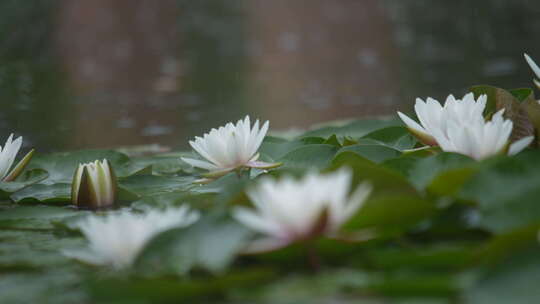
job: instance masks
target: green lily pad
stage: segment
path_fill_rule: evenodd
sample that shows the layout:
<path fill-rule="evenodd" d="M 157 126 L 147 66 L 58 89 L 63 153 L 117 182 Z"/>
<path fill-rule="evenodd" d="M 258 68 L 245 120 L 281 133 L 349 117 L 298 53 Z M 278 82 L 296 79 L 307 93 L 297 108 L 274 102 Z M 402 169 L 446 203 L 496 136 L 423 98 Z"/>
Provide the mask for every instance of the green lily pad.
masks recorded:
<path fill-rule="evenodd" d="M 356 153 L 374 162 L 379 163 L 389 159 L 395 158 L 401 155 L 400 151 L 396 149 L 371 139 L 361 139 L 358 144 L 343 147 L 337 152 L 339 153 L 348 151 Z"/>
<path fill-rule="evenodd" d="M 0 182 L 0 199 L 9 198 L 11 194 L 15 193 L 24 189 L 32 185 L 42 181 L 46 179 L 50 175 L 44 170 L 38 169 L 31 170 L 25 171 L 22 175 L 18 176 L 16 180 L 7 182 L 4 181 Z"/>
<path fill-rule="evenodd" d="M 222 273 L 233 260 L 236 255 L 246 244 L 251 232 L 241 225 L 235 222 L 226 219 L 209 216 L 186 228 L 173 229 L 156 236 L 140 255 L 137 261 L 137 266 L 145 271 L 182 274 L 186 274 L 194 268 L 198 267 L 214 273 Z"/>
<path fill-rule="evenodd" d="M 309 145 L 303 146 L 292 151 L 288 153 L 278 160 L 284 164 L 280 169 L 311 168 L 323 168 L 327 167 L 338 150 L 338 147 L 333 145 L 321 144 L 316 144 L 314 145 Z"/>
<path fill-rule="evenodd" d="M 368 134 L 374 131 L 387 127 L 395 126 L 399 126 L 400 122 L 393 117 L 390 119 L 368 119 L 358 120 L 338 125 L 339 126 L 324 126 L 304 133 L 301 137 L 320 137 L 327 138 L 333 135 L 336 135 L 340 137 L 346 137 L 359 138 Z"/>
<path fill-rule="evenodd" d="M 540 155 L 534 151 L 527 151 L 512 157 L 500 157 L 484 163 L 482 168 L 475 173 L 463 186 L 460 192 L 459 197 L 478 203 L 480 216 L 480 222 L 483 227 L 497 233 L 501 233 L 540 222 L 540 205 L 538 201 L 540 194 Z"/>
<path fill-rule="evenodd" d="M 119 185 L 123 188 L 140 196 L 149 196 L 164 193 L 185 191 L 195 186 L 193 183 L 196 179 L 193 177 L 186 177 L 182 176 L 178 177 L 171 177 L 147 175 L 135 175 L 128 177 L 119 180 Z"/>
<path fill-rule="evenodd" d="M 115 170 L 118 177 L 129 176 L 147 168 L 143 165 L 132 164 L 127 156 L 118 152 L 110 150 L 84 150 L 80 151 L 46 154 L 36 154 L 31 162 L 28 166 L 28 169 L 40 168 L 45 170 L 49 173 L 49 177 L 41 183 L 47 184 L 64 183 L 71 183 L 75 171 L 79 164 L 91 162 L 98 160 L 108 159 Z"/>
<path fill-rule="evenodd" d="M 10 197 L 14 202 L 19 203 L 43 203 L 66 204 L 71 204 L 71 184 L 61 183 L 57 183 L 49 185 L 43 184 L 36 184 L 29 187 L 13 194 Z"/>

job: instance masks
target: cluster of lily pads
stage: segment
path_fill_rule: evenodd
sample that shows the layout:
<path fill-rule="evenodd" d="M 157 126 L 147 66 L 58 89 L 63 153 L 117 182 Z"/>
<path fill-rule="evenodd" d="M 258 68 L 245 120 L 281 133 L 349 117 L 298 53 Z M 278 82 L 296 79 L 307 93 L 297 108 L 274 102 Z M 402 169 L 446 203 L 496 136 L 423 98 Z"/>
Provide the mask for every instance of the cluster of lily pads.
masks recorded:
<path fill-rule="evenodd" d="M 312 303 L 316 302 L 367 303 L 536 303 L 540 298 L 534 287 L 540 272 L 540 251 L 538 237 L 540 226 L 540 158 L 538 134 L 540 130 L 540 105 L 531 89 L 507 90 L 489 86 L 474 86 L 461 100 L 450 95 L 443 104 L 432 98 L 416 100 L 415 111 L 419 122 L 400 112 L 394 117 L 334 122 L 292 135 L 268 132 L 269 122 L 252 124 L 249 117 L 213 130 L 189 142 L 194 151 L 134 156 L 135 151 L 93 150 L 34 155 L 33 150 L 13 166 L 23 139 L 10 136 L 0 152 L 0 193 L 5 200 L 0 204 L 0 298 L 1 303 L 64 303 L 101 302 L 174 303 L 182 300 L 228 303 Z M 526 55 L 525 57 L 540 79 L 540 68 Z"/>

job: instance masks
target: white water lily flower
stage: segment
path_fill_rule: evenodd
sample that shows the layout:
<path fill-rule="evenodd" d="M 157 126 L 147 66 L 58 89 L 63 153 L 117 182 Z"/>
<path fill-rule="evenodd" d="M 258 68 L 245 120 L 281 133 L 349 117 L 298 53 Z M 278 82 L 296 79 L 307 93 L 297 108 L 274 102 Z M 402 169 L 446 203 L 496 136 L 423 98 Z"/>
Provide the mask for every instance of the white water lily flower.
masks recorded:
<path fill-rule="evenodd" d="M 113 205 L 116 199 L 117 185 L 116 177 L 113 169 L 108 160 L 106 158 L 101 162 L 97 160 L 93 162 L 84 164 L 80 164 L 75 172 L 72 184 L 72 203 L 79 207 L 94 209 Z"/>
<path fill-rule="evenodd" d="M 423 143 L 430 146 L 435 146 L 437 143 L 434 137 L 434 133 L 441 133 L 446 134 L 450 125 L 456 124 L 460 125 L 483 121 L 484 119 L 482 115 L 486 105 L 487 99 L 487 95 L 481 95 L 476 101 L 473 94 L 469 93 L 464 96 L 461 100 L 456 98 L 452 95 L 448 96 L 443 107 L 437 100 L 428 97 L 425 103 L 421 98 L 416 98 L 415 111 L 420 123 L 420 124 L 399 111 L 398 114 L 409 130 Z"/>
<path fill-rule="evenodd" d="M 164 211 L 153 210 L 143 214 L 135 214 L 128 211 L 122 211 L 118 213 L 110 214 L 104 216 L 92 215 L 81 221 L 78 225 L 81 231 L 89 242 L 89 247 L 83 251 L 64 251 L 63 254 L 86 263 L 97 265 L 109 265 L 117 269 L 128 267 L 133 264 L 138 255 L 151 238 L 159 233 L 169 229 L 188 226 L 198 220 L 200 214 L 196 211 L 191 211 L 186 205 L 179 208 L 163 210 Z"/>
<path fill-rule="evenodd" d="M 532 141 L 534 137 L 530 135 L 510 144 L 509 140 L 513 127 L 512 121 L 503 118 L 504 109 L 494 114 L 489 121 L 479 120 L 475 120 L 468 123 L 460 123 L 456 121 L 449 121 L 446 133 L 439 131 L 435 132 L 434 136 L 437 142 L 443 151 L 460 153 L 471 157 L 478 160 L 502 153 L 506 153 L 509 155 L 513 155 L 525 149 Z"/>
<path fill-rule="evenodd" d="M 34 149 L 27 153 L 11 171 L 9 170 L 11 169 L 17 154 L 22 144 L 22 137 L 18 137 L 17 139 L 13 140 L 13 133 L 8 138 L 4 146 L 0 148 L 0 180 L 6 182 L 13 181 L 23 170 L 29 162 L 33 155 Z"/>
<path fill-rule="evenodd" d="M 540 79 L 540 68 L 528 54 L 524 54 L 524 56 L 528 64 L 531 68 L 537 77 Z M 540 80 L 536 79 L 533 79 L 533 81 L 538 88 L 540 89 Z"/>
<path fill-rule="evenodd" d="M 223 175 L 229 172 L 243 167 L 260 168 L 266 169 L 275 167 L 281 165 L 277 163 L 273 164 L 257 161 L 259 155 L 257 152 L 268 130 L 269 124 L 267 120 L 259 129 L 259 119 L 251 128 L 249 115 L 243 120 L 239 120 L 236 124 L 230 123 L 216 129 L 215 128 L 201 137 L 195 137 L 195 140 L 189 142 L 193 149 L 207 161 L 188 158 L 182 158 L 182 160 L 195 167 L 211 171 L 207 176 L 214 177 Z"/>
<path fill-rule="evenodd" d="M 251 250 L 256 251 L 266 250 L 283 246 L 296 240 L 303 240 L 320 234 L 331 235 L 336 234 L 339 229 L 362 205 L 371 191 L 371 186 L 366 183 L 361 184 L 353 193 L 349 195 L 352 175 L 349 169 L 342 169 L 336 172 L 322 175 L 316 172 L 310 172 L 303 178 L 299 180 L 289 177 L 284 177 L 278 180 L 268 178 L 264 179 L 254 188 L 248 190 L 247 194 L 255 206 L 255 210 L 242 207 L 238 207 L 233 210 L 233 217 L 246 226 L 267 236 L 254 243 Z"/>

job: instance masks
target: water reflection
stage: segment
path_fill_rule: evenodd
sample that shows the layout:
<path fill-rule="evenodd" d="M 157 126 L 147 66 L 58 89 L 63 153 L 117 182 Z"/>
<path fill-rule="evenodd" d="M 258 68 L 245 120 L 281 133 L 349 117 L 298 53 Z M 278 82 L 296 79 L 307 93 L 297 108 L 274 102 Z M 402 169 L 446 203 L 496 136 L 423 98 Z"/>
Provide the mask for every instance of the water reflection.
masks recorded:
<path fill-rule="evenodd" d="M 184 141 L 187 137 L 224 120 L 235 119 L 240 112 L 246 112 L 241 107 L 244 81 L 245 47 L 243 33 L 243 7 L 235 2 L 217 1 L 139 1 L 122 2 L 103 0 L 96 1 L 70 0 L 63 5 L 58 30 L 60 52 L 70 76 L 71 86 L 77 88 L 77 116 L 74 134 L 85 134 L 73 138 L 72 144 L 76 147 L 126 145 L 161 141 L 173 145 Z"/>
<path fill-rule="evenodd" d="M 65 82 L 67 75 L 63 72 L 61 58 L 55 55 L 54 22 L 56 16 L 57 2 L 41 0 L 29 2 L 11 1 L 0 1 L 0 128 L 3 142 L 10 132 L 15 132 L 26 136 L 25 144 L 31 143 L 38 147 L 69 146 L 72 122 L 71 115 L 74 109 L 69 92 L 69 88 Z"/>
<path fill-rule="evenodd" d="M 32 144 L 43 150 L 50 150 L 142 144 L 157 142 L 175 147 L 185 147 L 187 138 L 226 121 L 237 119 L 248 113 L 271 120 L 273 128 L 304 127 L 324 120 L 394 113 L 396 109 L 409 109 L 414 97 L 428 95 L 440 98 L 450 92 L 461 94 L 470 84 L 489 83 L 505 87 L 530 86 L 531 75 L 521 57 L 523 50 L 540 57 L 540 48 L 534 39 L 540 32 L 540 6 L 528 0 L 458 1 L 447 2 L 384 0 L 303 0 L 293 1 L 139 0 L 125 1 L 103 0 L 42 0 L 30 1 L 5 0 L 0 2 L 0 136 L 15 131 L 27 137 Z"/>

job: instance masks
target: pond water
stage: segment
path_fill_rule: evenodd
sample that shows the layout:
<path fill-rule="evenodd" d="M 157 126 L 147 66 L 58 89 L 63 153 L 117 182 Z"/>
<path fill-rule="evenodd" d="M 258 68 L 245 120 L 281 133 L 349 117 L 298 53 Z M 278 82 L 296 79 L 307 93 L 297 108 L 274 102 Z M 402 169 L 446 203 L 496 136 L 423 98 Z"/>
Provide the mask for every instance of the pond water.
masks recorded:
<path fill-rule="evenodd" d="M 462 95 L 472 84 L 490 84 L 508 88 L 531 86 L 532 75 L 521 56 L 524 50 L 540 60 L 540 4 L 532 0 L 449 1 L 355 0 L 248 0 L 242 1 L 220 0 L 139 0 L 125 1 L 103 0 L 37 0 L 33 1 L 3 0 L 0 4 L 0 134 L 4 139 L 11 132 L 23 135 L 27 145 L 46 151 L 85 148 L 101 148 L 157 143 L 174 148 L 186 148 L 188 139 L 224 122 L 238 119 L 246 114 L 270 120 L 273 129 L 304 128 L 312 124 L 328 120 L 392 114 L 397 110 L 411 111 L 415 96 L 441 98 L 451 93 Z"/>

